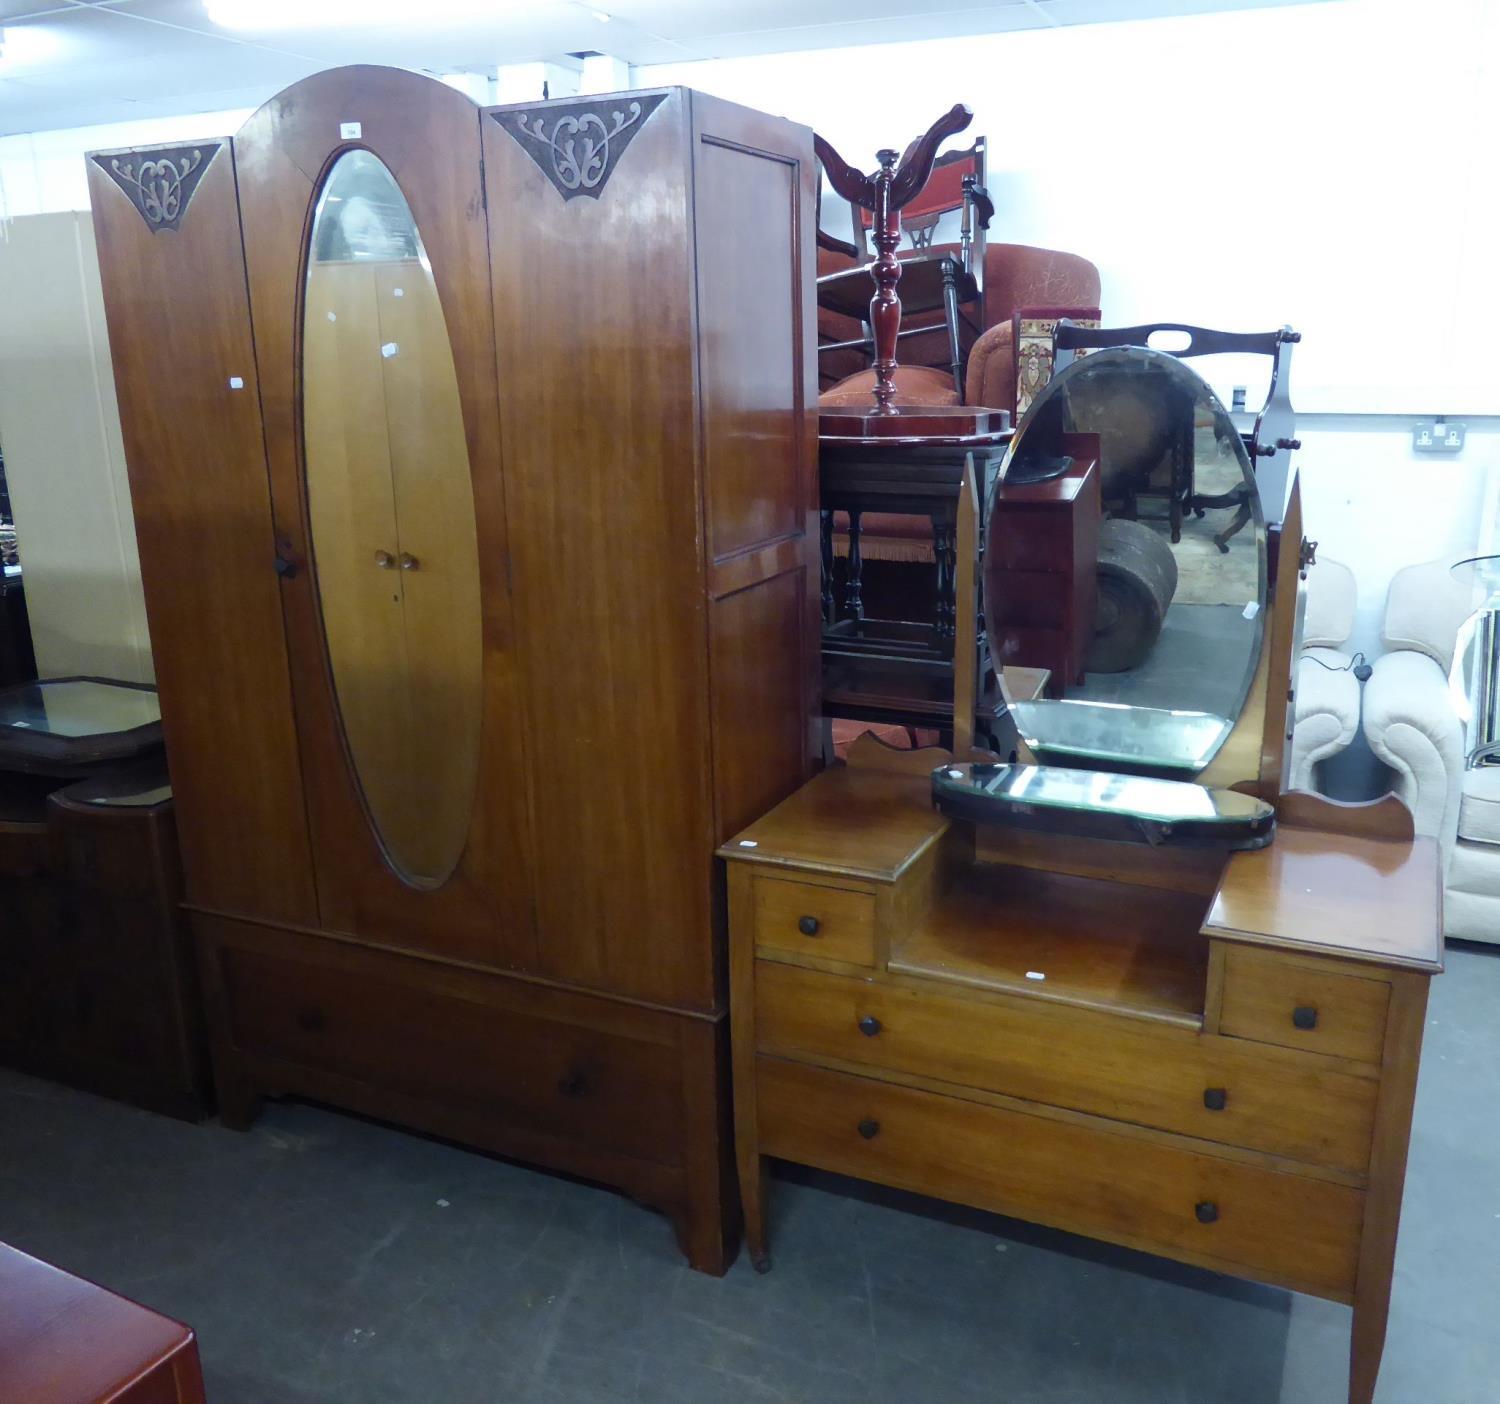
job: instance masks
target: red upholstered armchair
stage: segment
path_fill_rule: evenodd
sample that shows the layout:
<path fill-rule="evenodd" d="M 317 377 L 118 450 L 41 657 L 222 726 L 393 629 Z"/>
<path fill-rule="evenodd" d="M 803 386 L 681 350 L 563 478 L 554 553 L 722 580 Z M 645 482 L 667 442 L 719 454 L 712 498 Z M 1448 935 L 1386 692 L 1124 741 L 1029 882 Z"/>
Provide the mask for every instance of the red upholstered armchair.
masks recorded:
<path fill-rule="evenodd" d="M 986 329 L 970 350 L 965 379 L 965 399 L 968 404 L 1015 410 L 1018 371 L 1013 330 L 1014 313 L 1024 308 L 1060 309 L 1077 316 L 1096 316 L 1101 294 L 1099 271 L 1092 263 L 1078 255 L 1028 246 L 991 244 L 986 263 L 985 314 Z"/>

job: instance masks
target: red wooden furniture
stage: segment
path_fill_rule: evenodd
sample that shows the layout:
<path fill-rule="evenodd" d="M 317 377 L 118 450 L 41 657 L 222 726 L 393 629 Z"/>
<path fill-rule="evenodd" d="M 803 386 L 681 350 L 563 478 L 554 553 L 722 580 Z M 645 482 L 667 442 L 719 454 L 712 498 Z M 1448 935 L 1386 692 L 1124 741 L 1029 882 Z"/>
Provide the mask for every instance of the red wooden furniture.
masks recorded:
<path fill-rule="evenodd" d="M 957 103 L 901 154 L 888 148 L 877 153 L 881 168 L 869 176 L 848 164 L 823 138 L 814 135 L 815 152 L 833 189 L 856 207 L 871 211 L 877 257 L 870 270 L 876 286 L 870 300 L 868 321 L 874 344 L 874 414 L 895 414 L 895 387 L 896 353 L 902 309 L 897 287 L 903 271 L 894 253 L 901 239 L 900 211 L 920 195 L 931 173 L 939 145 L 947 137 L 965 129 L 973 119 L 971 110 Z"/>
<path fill-rule="evenodd" d="M 195 1335 L 191 1328 L 0 1243 L 0 1401 L 17 1404 L 204 1404 L 205 1394 Z"/>
<path fill-rule="evenodd" d="M 1063 451 L 1075 459 L 1064 475 L 1044 482 L 998 485 L 983 566 L 984 605 L 991 655 L 996 666 L 1043 668 L 1051 670 L 1048 692 L 1057 697 L 1083 680 L 1084 656 L 1093 631 L 1101 509 L 1097 435 L 1063 435 Z"/>

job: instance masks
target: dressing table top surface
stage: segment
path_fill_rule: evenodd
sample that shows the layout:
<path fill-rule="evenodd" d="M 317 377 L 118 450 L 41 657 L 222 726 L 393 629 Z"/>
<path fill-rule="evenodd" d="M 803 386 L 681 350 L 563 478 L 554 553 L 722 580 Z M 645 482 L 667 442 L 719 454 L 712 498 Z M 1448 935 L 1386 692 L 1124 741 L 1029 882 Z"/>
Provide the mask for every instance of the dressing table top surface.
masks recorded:
<path fill-rule="evenodd" d="M 783 802 L 719 849 L 721 857 L 891 882 L 948 829 L 949 821 L 932 808 L 930 775 L 895 774 L 878 770 L 836 766 L 823 771 Z"/>
<path fill-rule="evenodd" d="M 1419 837 L 1410 842 L 1339 834 L 1282 824 L 1272 845 L 1257 852 L 1236 854 L 1228 864 L 1203 928 L 1206 934 L 1261 944 L 1290 947 L 1438 973 L 1443 969 L 1438 850 L 1434 839 Z"/>
<path fill-rule="evenodd" d="M 1435 841 L 1420 837 L 1412 841 L 1353 836 L 1282 823 L 1268 848 L 1230 856 L 1201 929 L 1204 935 L 1435 973 L 1442 970 L 1439 866 Z M 892 883 L 948 830 L 950 822 L 932 808 L 930 776 L 841 766 L 826 770 L 718 850 L 722 857 L 759 864 Z M 1123 859 L 1150 865 L 1156 856 L 1145 846 L 1121 845 Z M 989 859 L 1004 863 L 1003 838 L 989 846 Z"/>

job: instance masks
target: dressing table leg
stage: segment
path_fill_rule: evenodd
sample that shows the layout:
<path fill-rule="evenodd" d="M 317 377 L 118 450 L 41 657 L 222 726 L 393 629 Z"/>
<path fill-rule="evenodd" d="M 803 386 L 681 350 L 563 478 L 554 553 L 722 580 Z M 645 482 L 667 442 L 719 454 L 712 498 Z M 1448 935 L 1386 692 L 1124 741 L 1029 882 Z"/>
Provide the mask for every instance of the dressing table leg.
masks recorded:
<path fill-rule="evenodd" d="M 1349 1404 L 1372 1404 L 1385 1343 L 1396 1245 L 1419 1057 L 1425 1019 L 1429 982 L 1427 976 L 1400 972 L 1393 979 L 1384 1046 L 1365 1211 L 1356 1278 L 1351 1345 Z"/>

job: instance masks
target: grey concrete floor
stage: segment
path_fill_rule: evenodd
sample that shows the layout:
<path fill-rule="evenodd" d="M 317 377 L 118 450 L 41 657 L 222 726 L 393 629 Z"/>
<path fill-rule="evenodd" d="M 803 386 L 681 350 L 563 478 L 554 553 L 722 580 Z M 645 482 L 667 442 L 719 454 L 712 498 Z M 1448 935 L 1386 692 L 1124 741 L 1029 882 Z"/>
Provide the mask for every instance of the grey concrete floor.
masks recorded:
<path fill-rule="evenodd" d="M 181 1124 L 13 1074 L 0 1073 L 0 1238 L 196 1326 L 213 1404 L 700 1404 L 1331 1404 L 1344 1398 L 1348 1310 L 1006 1220 L 789 1168 L 773 1182 L 774 1271 L 760 1278 L 742 1261 L 720 1282 L 685 1269 L 663 1220 L 610 1193 L 302 1104 L 273 1105 L 249 1134 Z M 1500 950 L 1454 949 L 1432 995 L 1380 1404 L 1498 1404 L 1500 1387 Z"/>

